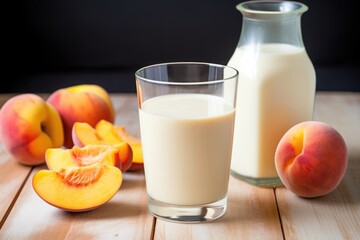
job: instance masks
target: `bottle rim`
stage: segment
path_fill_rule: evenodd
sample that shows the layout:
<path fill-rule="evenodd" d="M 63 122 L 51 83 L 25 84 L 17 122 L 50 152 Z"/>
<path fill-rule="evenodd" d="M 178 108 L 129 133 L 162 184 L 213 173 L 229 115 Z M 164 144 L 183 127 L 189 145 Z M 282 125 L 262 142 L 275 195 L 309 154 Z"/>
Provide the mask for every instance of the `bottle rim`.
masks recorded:
<path fill-rule="evenodd" d="M 266 15 L 296 15 L 301 14 L 307 11 L 308 9 L 307 5 L 299 2 L 293 1 L 277 1 L 255 0 L 253 1 L 248 1 L 240 3 L 236 7 L 244 16 L 249 17 L 254 17 L 254 18 Z"/>

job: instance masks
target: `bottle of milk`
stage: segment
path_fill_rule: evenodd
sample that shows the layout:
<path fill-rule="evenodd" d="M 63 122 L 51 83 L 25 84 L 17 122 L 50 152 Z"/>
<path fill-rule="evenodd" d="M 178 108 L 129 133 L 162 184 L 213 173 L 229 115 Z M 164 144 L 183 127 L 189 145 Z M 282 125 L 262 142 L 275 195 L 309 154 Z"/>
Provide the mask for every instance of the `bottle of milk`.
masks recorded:
<path fill-rule="evenodd" d="M 241 3 L 236 6 L 243 16 L 243 23 L 239 42 L 228 64 L 239 71 L 237 94 L 237 104 L 231 169 L 232 175 L 256 186 L 270 187 L 282 184 L 277 174 L 274 162 L 275 151 L 278 143 L 288 129 L 300 122 L 312 119 L 313 114 L 316 80 L 314 67 L 306 52 L 302 39 L 301 28 L 301 16 L 309 8 L 302 3 L 290 1 L 251 1 Z"/>

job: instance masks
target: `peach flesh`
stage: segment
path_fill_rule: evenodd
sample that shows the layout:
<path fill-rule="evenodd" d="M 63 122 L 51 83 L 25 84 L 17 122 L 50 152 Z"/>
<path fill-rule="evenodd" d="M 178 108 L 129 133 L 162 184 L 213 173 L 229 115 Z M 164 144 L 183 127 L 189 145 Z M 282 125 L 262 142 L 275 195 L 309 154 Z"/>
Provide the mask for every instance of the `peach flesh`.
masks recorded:
<path fill-rule="evenodd" d="M 47 165 L 49 169 L 53 170 L 57 170 L 61 168 L 65 168 L 75 166 L 87 166 L 92 164 L 96 162 L 117 167 L 123 172 L 124 172 L 130 168 L 132 161 L 132 150 L 129 144 L 124 142 L 120 144 L 109 145 L 93 144 L 86 145 L 85 147 L 79 147 L 75 146 L 71 149 L 57 148 L 49 148 L 46 152 L 45 156 Z"/>
<path fill-rule="evenodd" d="M 131 135 L 125 131 L 125 127 L 121 126 L 115 126 L 110 121 L 102 120 L 97 123 L 95 129 L 87 123 L 81 122 L 76 122 L 73 127 L 72 134 L 73 141 L 75 145 L 80 147 L 85 146 L 91 144 L 106 144 L 111 145 L 118 144 L 122 144 L 126 143 L 129 144 L 132 150 L 131 161 L 123 161 L 122 171 L 135 171 L 143 169 L 143 165 L 142 150 L 141 141 Z M 126 148 L 123 147 L 124 153 L 129 152 Z M 121 159 L 126 160 L 126 158 L 124 157 Z"/>
<path fill-rule="evenodd" d="M 72 167 L 56 171 L 54 170 L 41 170 L 34 175 L 32 182 L 33 187 L 36 193 L 46 202 L 51 205 L 64 210 L 74 212 L 78 212 L 87 211 L 99 207 L 109 201 L 116 193 L 119 189 L 122 183 L 122 173 L 118 168 L 111 166 L 96 163 L 92 165 L 83 167 Z"/>

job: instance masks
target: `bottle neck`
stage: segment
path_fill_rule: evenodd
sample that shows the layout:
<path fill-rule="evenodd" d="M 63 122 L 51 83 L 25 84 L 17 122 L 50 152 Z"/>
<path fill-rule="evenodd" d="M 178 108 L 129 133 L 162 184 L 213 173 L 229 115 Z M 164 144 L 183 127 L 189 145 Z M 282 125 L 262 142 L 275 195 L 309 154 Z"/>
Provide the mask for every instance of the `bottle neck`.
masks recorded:
<path fill-rule="evenodd" d="M 284 44 L 288 44 L 304 48 L 301 29 L 301 15 L 308 10 L 307 6 L 301 3 L 290 1 L 268 1 L 256 0 L 242 3 L 237 5 L 237 9 L 243 14 L 243 22 L 241 34 L 238 46 L 272 43 Z"/>
<path fill-rule="evenodd" d="M 243 22 L 241 34 L 238 46 L 251 45 L 263 44 L 270 43 L 277 43 L 288 44 L 300 47 L 304 47 L 301 31 L 301 27 L 300 16 L 292 17 L 294 18 L 271 20 L 260 20 L 243 17 Z"/>

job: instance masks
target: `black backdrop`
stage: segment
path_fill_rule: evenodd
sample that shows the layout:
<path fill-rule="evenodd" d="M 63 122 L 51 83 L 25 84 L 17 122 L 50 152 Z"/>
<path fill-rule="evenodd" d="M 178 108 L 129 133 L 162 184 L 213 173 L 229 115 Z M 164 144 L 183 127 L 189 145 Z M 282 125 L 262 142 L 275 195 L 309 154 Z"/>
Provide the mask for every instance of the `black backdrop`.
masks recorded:
<path fill-rule="evenodd" d="M 225 0 L 183 0 L 179 1 L 159 0 L 66 0 L 62 1 L 40 0 L 28 0 L 26 1 L 8 1 L 3 8 L 3 32 L 2 36 L 4 53 L 3 75 L 6 85 L 1 88 L 1 92 L 51 92 L 58 88 L 83 83 L 93 83 L 101 85 L 110 92 L 135 92 L 134 73 L 136 69 L 149 64 L 172 61 L 202 61 L 226 64 L 235 49 L 240 35 L 242 16 L 234 6 L 243 1 Z M 302 29 L 304 42 L 308 53 L 314 64 L 317 75 L 317 90 L 328 91 L 360 91 L 360 18 L 356 14 L 357 8 L 356 1 L 345 0 L 341 1 L 329 0 L 304 1 L 309 8 L 302 18 Z"/>

